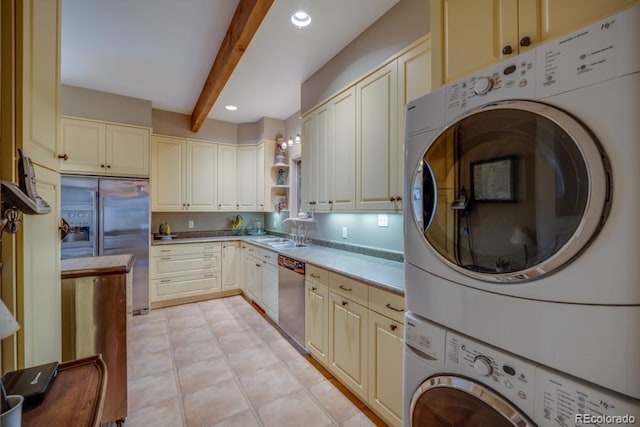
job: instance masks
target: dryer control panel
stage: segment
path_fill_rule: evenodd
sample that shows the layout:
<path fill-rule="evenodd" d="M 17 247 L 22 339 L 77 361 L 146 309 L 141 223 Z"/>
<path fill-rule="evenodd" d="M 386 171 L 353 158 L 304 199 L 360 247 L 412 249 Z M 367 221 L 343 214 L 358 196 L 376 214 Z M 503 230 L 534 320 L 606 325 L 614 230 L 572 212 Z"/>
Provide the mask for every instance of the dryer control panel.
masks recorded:
<path fill-rule="evenodd" d="M 448 330 L 446 344 L 445 371 L 463 375 L 490 387 L 506 398 L 533 418 L 535 391 L 535 364 L 525 360 L 472 340 L 465 336 L 456 333 Z"/>

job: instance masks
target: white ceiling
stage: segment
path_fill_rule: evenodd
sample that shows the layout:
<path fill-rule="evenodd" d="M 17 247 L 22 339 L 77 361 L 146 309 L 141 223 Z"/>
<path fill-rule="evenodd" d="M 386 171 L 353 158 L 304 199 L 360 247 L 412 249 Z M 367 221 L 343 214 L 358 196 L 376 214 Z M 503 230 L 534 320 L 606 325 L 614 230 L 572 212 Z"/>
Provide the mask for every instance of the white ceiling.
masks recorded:
<path fill-rule="evenodd" d="M 239 0 L 62 0 L 61 83 L 149 100 L 154 108 L 191 115 Z M 275 0 L 264 20 L 210 113 L 208 117 L 235 123 L 254 122 L 265 116 L 284 120 L 300 109 L 300 85 L 389 9 L 400 0 Z M 312 16 L 311 26 L 302 29 L 295 28 L 290 21 L 290 16 L 301 7 Z M 238 105 L 238 111 L 230 112 L 223 107 L 228 104 Z"/>

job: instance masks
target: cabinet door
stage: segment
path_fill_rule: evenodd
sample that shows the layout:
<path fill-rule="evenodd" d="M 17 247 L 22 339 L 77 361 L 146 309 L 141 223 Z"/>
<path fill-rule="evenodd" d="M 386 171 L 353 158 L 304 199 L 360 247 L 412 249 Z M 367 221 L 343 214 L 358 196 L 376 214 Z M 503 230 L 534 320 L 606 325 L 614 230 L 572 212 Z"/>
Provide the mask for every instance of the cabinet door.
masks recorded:
<path fill-rule="evenodd" d="M 356 182 L 356 104 L 355 87 L 352 87 L 331 100 L 331 137 L 327 142 L 329 151 L 328 170 L 325 180 L 329 189 L 329 197 L 330 211 L 351 211 L 355 210 Z"/>
<path fill-rule="evenodd" d="M 61 167 L 57 156 L 60 152 L 57 141 L 58 137 L 60 69 L 60 0 L 25 0 L 16 2 L 16 8 L 16 79 L 15 94 L 17 102 L 17 132 L 20 136 L 19 140 L 25 155 L 30 157 L 33 162 L 56 171 Z"/>
<path fill-rule="evenodd" d="M 372 311 L 369 311 L 369 396 L 368 401 L 374 410 L 390 425 L 399 427 L 402 423 L 402 389 L 403 349 L 404 345 L 402 324 Z"/>
<path fill-rule="evenodd" d="M 236 166 L 237 150 L 235 146 L 225 145 L 218 145 L 218 165 L 217 169 L 218 189 L 218 210 L 237 210 L 236 189 Z"/>
<path fill-rule="evenodd" d="M 257 211 L 257 148 L 254 146 L 239 146 L 237 150 L 236 194 L 238 209 L 244 211 Z"/>
<path fill-rule="evenodd" d="M 302 181 L 301 185 L 302 189 L 301 202 L 300 210 L 307 211 L 313 211 L 315 196 L 315 164 L 314 155 L 316 134 L 315 133 L 315 114 L 312 112 L 302 118 L 302 128 L 304 144 L 304 148 L 302 151 L 302 160 L 301 164 L 302 172 Z"/>
<path fill-rule="evenodd" d="M 108 124 L 106 127 L 106 173 L 127 176 L 149 176 L 149 129 Z"/>
<path fill-rule="evenodd" d="M 367 400 L 368 392 L 368 371 L 367 367 L 368 337 L 368 309 L 342 296 L 329 292 L 329 370 L 344 384 L 363 400 Z"/>
<path fill-rule="evenodd" d="M 278 274 L 277 267 L 264 261 L 263 260 L 261 270 L 261 283 L 262 293 L 261 300 L 263 307 L 268 315 L 276 322 L 278 322 Z"/>
<path fill-rule="evenodd" d="M 222 275 L 221 286 L 223 291 L 227 290 L 240 289 L 240 242 L 224 242 L 222 245 L 222 260 L 221 271 Z"/>
<path fill-rule="evenodd" d="M 23 215 L 19 228 L 17 248 L 21 262 L 19 264 L 18 287 L 22 289 L 22 317 L 18 334 L 22 336 L 24 348 L 24 367 L 47 363 L 53 360 L 61 360 L 61 346 L 62 338 L 61 315 L 60 242 L 59 222 L 60 214 L 60 174 L 35 164 L 34 168 L 37 180 L 37 188 L 40 195 L 51 207 L 51 212 L 46 215 Z"/>
<path fill-rule="evenodd" d="M 314 186 L 314 193 L 315 211 L 320 212 L 325 212 L 329 211 L 329 203 L 328 182 L 331 171 L 329 165 L 329 141 L 331 140 L 332 126 L 331 119 L 330 104 L 328 103 L 315 110 L 315 125 L 314 154 L 312 161 L 314 162 L 312 182 Z"/>
<path fill-rule="evenodd" d="M 252 257 L 246 256 L 244 260 L 243 270 L 246 288 L 249 297 L 257 302 L 261 301 L 262 292 L 261 279 L 262 281 L 261 269 L 261 262 Z"/>
<path fill-rule="evenodd" d="M 305 348 L 314 358 L 325 366 L 328 366 L 328 289 L 324 287 L 309 281 L 305 281 L 305 289 L 306 293 L 305 304 Z"/>
<path fill-rule="evenodd" d="M 61 152 L 68 157 L 66 160 L 60 158 L 60 170 L 67 172 L 77 172 L 101 174 L 105 172 L 106 161 L 105 157 L 106 135 L 106 129 L 104 123 L 66 118 L 60 118 L 61 134 Z"/>
<path fill-rule="evenodd" d="M 433 0 L 431 4 L 432 25 L 431 30 L 435 62 L 433 70 L 434 87 L 457 79 L 469 73 L 489 66 L 507 58 L 502 51 L 508 45 L 515 54 L 518 47 L 518 0 L 479 0 L 471 2 L 463 0 Z"/>
<path fill-rule="evenodd" d="M 188 210 L 199 211 L 212 211 L 217 209 L 217 178 L 216 174 L 217 158 L 217 144 L 203 142 L 187 141 L 187 157 L 186 164 L 190 166 L 186 170 L 186 202 Z"/>
<path fill-rule="evenodd" d="M 257 146 L 256 153 L 256 187 L 257 191 L 256 198 L 256 205 L 257 211 L 264 211 L 268 209 L 264 206 L 267 199 L 266 192 L 266 184 L 267 180 L 265 174 L 268 169 L 266 166 L 266 159 L 265 155 L 266 147 L 266 142 L 262 142 Z"/>
<path fill-rule="evenodd" d="M 184 170 L 186 162 L 186 150 L 185 141 L 181 139 L 154 136 L 152 139 L 151 156 L 152 159 L 150 185 L 151 189 L 151 204 L 152 210 L 161 211 L 178 211 L 183 210 L 186 206 L 186 183 Z"/>
<path fill-rule="evenodd" d="M 393 210 L 395 206 L 391 199 L 396 197 L 398 185 L 397 167 L 398 163 L 397 104 L 397 63 L 393 62 L 380 69 L 356 85 L 357 106 L 356 131 L 357 157 L 356 200 L 357 210 Z"/>

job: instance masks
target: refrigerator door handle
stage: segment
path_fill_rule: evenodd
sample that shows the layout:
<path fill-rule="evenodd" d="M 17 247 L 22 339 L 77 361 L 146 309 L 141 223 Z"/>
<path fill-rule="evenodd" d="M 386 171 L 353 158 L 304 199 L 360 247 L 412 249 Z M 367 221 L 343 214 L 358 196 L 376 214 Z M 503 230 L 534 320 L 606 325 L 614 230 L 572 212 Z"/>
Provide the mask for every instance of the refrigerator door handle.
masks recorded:
<path fill-rule="evenodd" d="M 95 256 L 104 255 L 104 229 L 103 231 L 104 223 L 104 199 L 103 192 L 98 190 L 95 194 L 94 201 L 94 211 L 98 213 L 97 218 L 97 227 L 95 227 L 95 234 L 97 238 L 95 240 Z"/>

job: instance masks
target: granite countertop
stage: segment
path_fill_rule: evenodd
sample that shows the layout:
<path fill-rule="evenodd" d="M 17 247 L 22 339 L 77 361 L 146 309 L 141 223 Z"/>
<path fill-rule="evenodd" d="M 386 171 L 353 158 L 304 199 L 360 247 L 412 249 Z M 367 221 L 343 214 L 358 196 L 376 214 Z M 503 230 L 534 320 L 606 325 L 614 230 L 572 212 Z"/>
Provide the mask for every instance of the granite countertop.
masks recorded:
<path fill-rule="evenodd" d="M 187 237 L 183 238 L 178 237 L 171 240 L 154 240 L 152 245 L 180 244 L 240 240 L 307 263 L 336 272 L 349 277 L 404 296 L 404 263 L 338 249 L 329 248 L 324 246 L 316 245 L 286 249 L 275 249 L 265 244 L 260 243 L 259 240 L 270 236 L 244 236 Z"/>
<path fill-rule="evenodd" d="M 62 279 L 66 279 L 80 277 L 114 274 L 125 274 L 131 271 L 135 260 L 133 255 L 127 254 L 125 255 L 109 255 L 105 256 L 89 257 L 66 259 L 61 261 L 61 275 Z"/>

